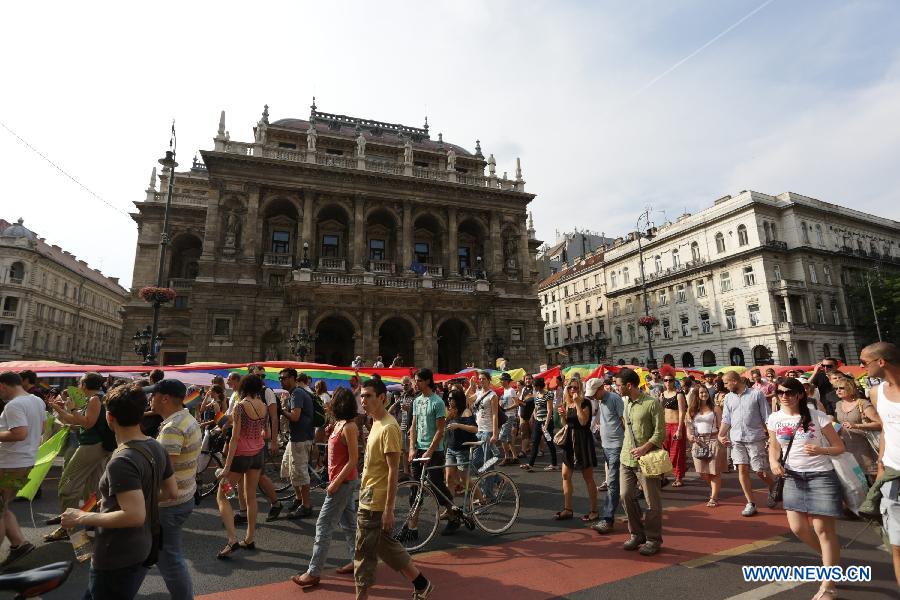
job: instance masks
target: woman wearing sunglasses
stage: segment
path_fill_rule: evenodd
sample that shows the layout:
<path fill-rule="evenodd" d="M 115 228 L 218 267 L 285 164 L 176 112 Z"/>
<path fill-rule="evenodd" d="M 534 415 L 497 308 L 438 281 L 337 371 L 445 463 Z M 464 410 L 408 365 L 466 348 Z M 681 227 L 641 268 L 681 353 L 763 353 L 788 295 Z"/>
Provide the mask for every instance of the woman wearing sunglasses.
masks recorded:
<path fill-rule="evenodd" d="M 789 525 L 796 536 L 820 555 L 824 566 L 837 566 L 840 556 L 840 546 L 835 529 L 835 519 L 843 515 L 841 486 L 829 457 L 845 452 L 845 447 L 826 414 L 808 406 L 804 385 L 792 377 L 777 385 L 782 409 L 770 415 L 767 421 L 769 433 L 769 460 L 774 476 L 785 476 L 783 499 Z M 834 582 L 824 581 L 813 600 L 831 600 L 837 596 Z"/>
<path fill-rule="evenodd" d="M 838 399 L 835 405 L 837 422 L 841 423 L 840 435 L 845 444 L 847 451 L 853 454 L 868 479 L 870 484 L 874 482 L 877 471 L 878 450 L 877 445 L 873 446 L 869 441 L 868 432 L 880 432 L 882 428 L 882 423 L 876 410 L 869 400 L 860 397 L 856 384 L 852 379 L 840 374 L 835 374 L 829 377 Z"/>
<path fill-rule="evenodd" d="M 597 465 L 597 459 L 593 435 L 590 429 L 592 414 L 592 403 L 584 396 L 581 379 L 572 377 L 567 384 L 563 396 L 563 404 L 560 408 L 560 413 L 567 425 L 566 436 L 562 446 L 563 452 L 562 483 L 564 498 L 564 509 L 555 514 L 555 520 L 567 520 L 573 517 L 572 503 L 573 487 L 572 480 L 574 471 L 581 471 L 590 498 L 590 512 L 582 517 L 582 521 L 588 522 L 595 521 L 600 517 L 597 508 L 597 489 L 594 481 L 593 470 Z"/>
<path fill-rule="evenodd" d="M 687 407 L 685 395 L 675 388 L 675 375 L 666 375 L 663 380 L 664 390 L 660 395 L 660 399 L 665 409 L 666 437 L 663 448 L 668 451 L 673 466 L 675 481 L 671 486 L 676 487 L 682 487 L 686 468 L 686 443 L 684 433 L 685 414 Z"/>

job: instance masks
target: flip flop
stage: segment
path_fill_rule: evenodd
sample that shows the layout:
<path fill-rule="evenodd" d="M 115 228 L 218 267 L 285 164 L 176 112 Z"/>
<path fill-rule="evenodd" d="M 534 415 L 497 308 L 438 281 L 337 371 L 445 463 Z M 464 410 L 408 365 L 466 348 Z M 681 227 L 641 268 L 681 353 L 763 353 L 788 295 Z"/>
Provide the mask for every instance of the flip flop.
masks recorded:
<path fill-rule="evenodd" d="M 583 515 L 580 519 L 584 522 L 591 522 L 599 520 L 599 513 L 594 512 L 596 513 L 591 513 Z M 590 516 L 592 515 L 597 515 L 594 517 Z"/>
<path fill-rule="evenodd" d="M 556 513 L 555 512 L 554 520 L 560 521 L 563 520 L 569 520 L 573 518 L 575 513 L 570 509 L 564 509 Z"/>

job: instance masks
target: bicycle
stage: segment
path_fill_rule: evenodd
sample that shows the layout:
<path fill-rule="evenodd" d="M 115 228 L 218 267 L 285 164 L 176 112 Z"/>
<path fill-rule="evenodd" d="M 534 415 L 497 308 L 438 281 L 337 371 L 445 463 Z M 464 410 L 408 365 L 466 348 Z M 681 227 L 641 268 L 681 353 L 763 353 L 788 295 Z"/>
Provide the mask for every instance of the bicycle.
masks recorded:
<path fill-rule="evenodd" d="M 476 447 L 483 446 L 482 442 L 465 442 L 469 449 L 469 460 L 467 464 L 467 478 L 469 482 L 463 497 L 463 507 L 453 505 L 449 519 L 458 518 L 471 532 L 477 528 L 488 534 L 498 535 L 508 531 L 517 518 L 520 508 L 520 493 L 514 481 L 506 474 L 500 471 L 487 471 L 480 474 L 473 469 L 473 457 Z M 394 536 L 408 552 L 415 552 L 425 547 L 434 537 L 441 519 L 439 497 L 446 503 L 453 504 L 453 498 L 449 498 L 427 478 L 427 471 L 446 468 L 441 466 L 424 467 L 419 480 L 408 480 L 398 485 L 397 499 L 409 499 L 408 507 L 399 511 Z M 415 462 L 428 462 L 430 458 L 416 458 Z"/>
<path fill-rule="evenodd" d="M 66 581 L 72 570 L 74 562 L 64 561 L 50 564 L 20 572 L 0 575 L 0 591 L 15 592 L 15 600 L 30 598 L 39 598 L 40 595 L 58 588 Z"/>

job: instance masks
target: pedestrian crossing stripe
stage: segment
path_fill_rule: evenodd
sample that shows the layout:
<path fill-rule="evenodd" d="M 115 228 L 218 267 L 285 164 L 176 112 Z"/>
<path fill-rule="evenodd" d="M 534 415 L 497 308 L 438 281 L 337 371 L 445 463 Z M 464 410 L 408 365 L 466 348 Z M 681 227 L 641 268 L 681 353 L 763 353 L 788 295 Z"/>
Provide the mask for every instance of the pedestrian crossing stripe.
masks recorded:
<path fill-rule="evenodd" d="M 689 568 L 696 568 L 724 560 L 731 557 L 746 554 L 767 547 L 779 544 L 788 541 L 788 537 L 784 536 L 776 536 L 771 538 L 756 541 L 743 545 L 725 549 L 718 552 L 680 563 L 680 565 Z"/>

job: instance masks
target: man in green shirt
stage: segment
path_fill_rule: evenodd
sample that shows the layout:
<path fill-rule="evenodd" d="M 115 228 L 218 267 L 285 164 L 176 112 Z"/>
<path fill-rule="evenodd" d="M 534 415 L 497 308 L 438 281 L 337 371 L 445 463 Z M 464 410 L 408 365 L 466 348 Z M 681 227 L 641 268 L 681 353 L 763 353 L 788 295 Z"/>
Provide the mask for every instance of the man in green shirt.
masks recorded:
<path fill-rule="evenodd" d="M 398 467 L 401 449 L 400 430 L 396 421 L 385 409 L 387 389 L 380 379 L 368 379 L 361 385 L 360 397 L 364 410 L 372 420 L 372 426 L 367 441 L 363 471 L 361 477 L 354 563 L 354 572 L 357 600 L 368 600 L 368 591 L 375 582 L 375 574 L 379 558 L 392 569 L 400 572 L 414 584 L 413 600 L 425 600 L 434 589 L 433 584 L 420 572 L 403 546 L 393 536 L 395 521 L 394 513 L 398 483 Z"/>
<path fill-rule="evenodd" d="M 640 389 L 640 378 L 634 370 L 623 367 L 615 376 L 624 401 L 625 436 L 620 458 L 620 488 L 621 500 L 627 515 L 630 538 L 622 547 L 629 551 L 638 550 L 643 556 L 651 556 L 659 552 L 662 542 L 661 477 L 645 477 L 641 474 L 638 459 L 649 452 L 662 448 L 665 437 L 665 423 L 663 410 L 659 401 Z M 649 508 L 643 520 L 640 507 L 636 498 L 637 485 L 640 481 Z"/>

